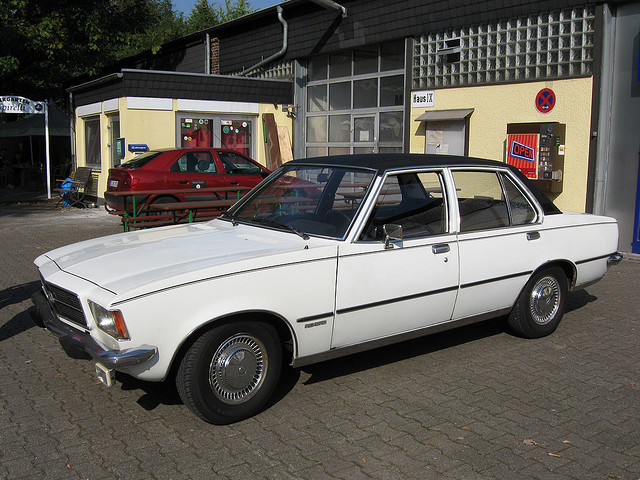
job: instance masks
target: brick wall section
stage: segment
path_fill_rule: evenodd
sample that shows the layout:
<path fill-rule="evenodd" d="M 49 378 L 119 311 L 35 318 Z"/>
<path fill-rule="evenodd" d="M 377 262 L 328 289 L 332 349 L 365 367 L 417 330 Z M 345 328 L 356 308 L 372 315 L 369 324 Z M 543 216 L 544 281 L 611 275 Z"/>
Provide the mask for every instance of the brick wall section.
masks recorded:
<path fill-rule="evenodd" d="M 210 39 L 210 69 L 211 69 L 210 73 L 215 75 L 220 74 L 220 43 L 218 38 L 216 37 Z"/>

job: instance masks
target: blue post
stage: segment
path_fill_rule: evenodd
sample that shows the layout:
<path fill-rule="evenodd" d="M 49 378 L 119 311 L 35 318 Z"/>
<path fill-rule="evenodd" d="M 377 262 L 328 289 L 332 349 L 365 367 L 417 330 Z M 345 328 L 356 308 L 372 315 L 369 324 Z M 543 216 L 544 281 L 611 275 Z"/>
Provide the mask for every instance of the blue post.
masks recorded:
<path fill-rule="evenodd" d="M 633 253 L 640 254 L 640 157 L 639 157 L 637 186 L 636 189 L 636 196 L 635 215 L 633 235 L 632 250 Z"/>

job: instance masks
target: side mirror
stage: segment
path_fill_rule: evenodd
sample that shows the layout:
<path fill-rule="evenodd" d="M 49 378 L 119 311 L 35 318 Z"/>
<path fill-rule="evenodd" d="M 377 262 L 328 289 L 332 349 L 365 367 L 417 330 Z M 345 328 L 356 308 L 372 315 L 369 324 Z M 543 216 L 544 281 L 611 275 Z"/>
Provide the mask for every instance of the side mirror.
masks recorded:
<path fill-rule="evenodd" d="M 383 224 L 383 232 L 385 239 L 385 249 L 389 249 L 393 247 L 392 241 L 397 241 L 402 240 L 403 236 L 402 226 L 397 224 Z"/>
<path fill-rule="evenodd" d="M 317 182 L 320 183 L 326 183 L 328 180 L 328 174 L 324 173 L 320 173 L 317 177 Z"/>

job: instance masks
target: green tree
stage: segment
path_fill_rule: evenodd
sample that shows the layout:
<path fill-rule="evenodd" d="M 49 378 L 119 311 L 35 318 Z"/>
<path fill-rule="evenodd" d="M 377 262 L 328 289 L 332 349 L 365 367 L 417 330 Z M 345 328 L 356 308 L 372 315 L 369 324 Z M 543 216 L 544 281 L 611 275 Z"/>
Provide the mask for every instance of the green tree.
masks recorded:
<path fill-rule="evenodd" d="M 163 38 L 149 40 L 149 33 L 158 22 L 159 15 L 156 1 L 144 0 L 25 0 L 3 0 L 0 7 L 0 22 L 3 26 L 3 38 L 0 44 L 0 93 L 20 95 L 35 99 L 53 98 L 63 105 L 66 97 L 64 89 L 72 79 L 84 75 L 94 75 L 126 53 L 147 49 L 149 43 L 167 41 Z M 164 0 L 165 4 L 171 5 L 170 0 Z"/>
<path fill-rule="evenodd" d="M 217 2 L 211 3 L 207 0 L 197 0 L 186 23 L 189 33 L 203 30 L 235 19 L 256 11 L 247 0 L 224 0 L 224 6 Z"/>
<path fill-rule="evenodd" d="M 111 65 L 124 58 L 148 51 L 152 54 L 159 52 L 164 44 L 179 37 L 214 26 L 252 12 L 254 8 L 245 0 L 225 0 L 224 6 L 209 4 L 207 0 L 198 0 L 188 18 L 175 11 L 171 0 L 0 0 L 0 21 L 2 37 L 0 41 L 0 94 L 25 96 L 34 100 L 52 99 L 60 106 L 66 105 L 66 88 L 72 83 L 101 74 Z"/>
<path fill-rule="evenodd" d="M 222 23 L 227 22 L 254 12 L 255 10 L 249 2 L 245 0 L 224 0 L 225 5 L 224 8 L 220 5 L 218 5 L 218 14 Z"/>
<path fill-rule="evenodd" d="M 171 0 L 152 0 L 148 2 L 147 19 L 148 24 L 146 29 L 123 34 L 123 42 L 121 47 L 116 54 L 116 58 L 120 59 L 137 54 L 141 52 L 149 50 L 154 54 L 158 52 L 163 44 L 190 33 L 187 24 L 182 13 L 175 11 Z"/>
<path fill-rule="evenodd" d="M 221 23 L 221 21 L 216 8 L 206 0 L 198 0 L 194 5 L 191 11 L 191 13 L 187 21 L 187 27 L 190 33 L 203 30 Z"/>

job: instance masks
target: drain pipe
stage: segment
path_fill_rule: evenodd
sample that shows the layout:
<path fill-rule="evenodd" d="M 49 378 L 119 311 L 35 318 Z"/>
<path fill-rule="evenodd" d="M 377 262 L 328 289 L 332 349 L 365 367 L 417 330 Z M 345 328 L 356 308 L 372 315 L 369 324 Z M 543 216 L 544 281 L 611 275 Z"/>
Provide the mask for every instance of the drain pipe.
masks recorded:
<path fill-rule="evenodd" d="M 274 60 L 283 56 L 286 51 L 288 47 L 288 23 L 284 20 L 282 15 L 283 11 L 282 7 L 279 4 L 277 7 L 277 13 L 278 19 L 283 26 L 283 41 L 282 48 L 278 52 L 250 67 L 240 72 L 240 75 L 245 75 L 250 72 L 264 65 L 269 63 Z"/>

